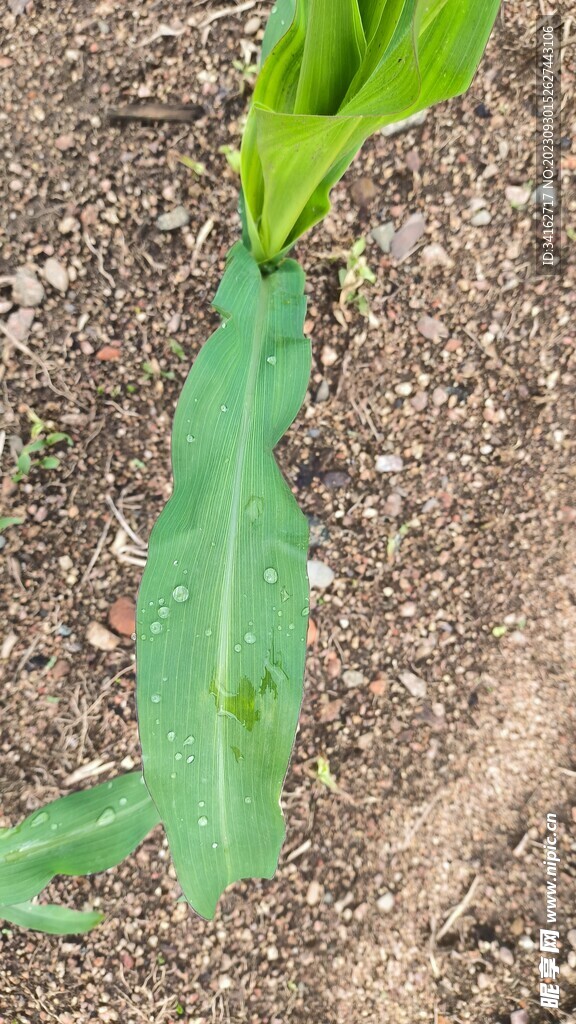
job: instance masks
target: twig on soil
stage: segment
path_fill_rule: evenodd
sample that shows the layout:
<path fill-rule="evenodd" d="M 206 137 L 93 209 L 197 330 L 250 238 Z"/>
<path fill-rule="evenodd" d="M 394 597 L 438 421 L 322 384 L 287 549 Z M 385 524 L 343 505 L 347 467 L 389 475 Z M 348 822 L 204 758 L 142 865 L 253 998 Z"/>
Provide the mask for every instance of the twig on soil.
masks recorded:
<path fill-rule="evenodd" d="M 214 227 L 214 222 L 210 217 L 204 224 L 198 233 L 194 246 L 191 259 L 191 271 L 195 269 L 200 252 L 203 245 Z"/>
<path fill-rule="evenodd" d="M 147 545 L 132 529 L 121 512 L 115 505 L 111 497 L 107 495 L 105 500 L 115 517 L 126 533 L 133 541 L 140 550 L 146 551 Z"/>
<path fill-rule="evenodd" d="M 297 848 L 290 853 L 286 858 L 286 863 L 290 863 L 305 853 L 310 849 L 312 844 L 310 838 L 302 844 Z"/>
<path fill-rule="evenodd" d="M 105 524 L 93 554 L 87 567 L 81 579 L 77 589 L 78 591 L 82 588 L 89 578 L 92 570 L 97 562 L 102 550 L 107 536 L 112 523 L 112 519 L 108 518 Z"/>
<path fill-rule="evenodd" d="M 205 108 L 197 104 L 176 104 L 149 103 L 145 104 L 132 104 L 120 107 L 110 108 L 106 111 L 108 119 L 112 122 L 163 122 L 192 123 L 203 117 L 206 113 Z"/>
<path fill-rule="evenodd" d="M 95 256 L 100 274 L 107 280 L 111 287 L 115 288 L 115 283 L 114 279 L 105 269 L 103 263 L 103 257 L 101 252 L 95 245 L 86 231 L 83 234 L 83 239 L 90 252 Z"/>
<path fill-rule="evenodd" d="M 443 795 L 443 791 L 438 791 L 432 799 L 424 808 L 422 812 L 411 827 L 407 829 L 404 839 L 398 844 L 390 849 L 390 855 L 405 852 L 411 845 L 414 838 L 428 817 L 435 806 L 440 800 Z"/>
<path fill-rule="evenodd" d="M 0 329 L 12 346 L 27 356 L 30 360 L 38 365 L 42 370 L 46 376 L 49 388 L 56 394 L 70 401 L 75 401 L 74 397 L 64 385 L 64 390 L 59 389 L 53 382 L 47 364 L 25 344 L 15 337 L 13 333 L 2 323 L 0 323 Z"/>
<path fill-rule="evenodd" d="M 434 938 L 435 943 L 439 941 L 448 933 L 455 922 L 465 911 L 471 904 L 477 889 L 481 881 L 481 876 L 477 875 L 474 879 L 468 891 L 460 902 L 453 908 L 444 924 L 436 934 Z"/>

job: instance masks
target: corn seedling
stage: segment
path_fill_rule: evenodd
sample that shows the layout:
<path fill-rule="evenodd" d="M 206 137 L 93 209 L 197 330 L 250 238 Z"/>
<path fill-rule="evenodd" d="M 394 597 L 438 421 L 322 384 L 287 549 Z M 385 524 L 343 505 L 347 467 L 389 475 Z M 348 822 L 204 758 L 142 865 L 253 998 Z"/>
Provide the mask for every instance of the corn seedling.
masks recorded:
<path fill-rule="evenodd" d="M 306 306 L 303 269 L 286 255 L 300 236 L 327 214 L 330 192 L 369 135 L 392 122 L 465 91 L 473 77 L 498 10 L 499 0 L 276 0 L 265 34 L 261 66 L 246 124 L 241 153 L 243 238 L 233 246 L 214 303 L 222 322 L 203 347 L 185 383 L 175 415 L 172 443 L 174 492 L 152 531 L 137 607 L 137 697 L 145 784 L 131 775 L 50 805 L 0 838 L 0 899 L 14 908 L 4 916 L 45 923 L 50 911 L 20 906 L 35 897 L 54 874 L 103 870 L 126 855 L 160 817 L 185 899 L 200 914 L 211 919 L 222 891 L 238 878 L 273 876 L 284 834 L 280 797 L 300 711 L 309 605 L 306 566 L 308 526 L 276 464 L 273 449 L 296 416 L 307 390 L 312 348 L 303 331 Z M 334 781 L 320 759 L 317 773 L 326 786 Z"/>

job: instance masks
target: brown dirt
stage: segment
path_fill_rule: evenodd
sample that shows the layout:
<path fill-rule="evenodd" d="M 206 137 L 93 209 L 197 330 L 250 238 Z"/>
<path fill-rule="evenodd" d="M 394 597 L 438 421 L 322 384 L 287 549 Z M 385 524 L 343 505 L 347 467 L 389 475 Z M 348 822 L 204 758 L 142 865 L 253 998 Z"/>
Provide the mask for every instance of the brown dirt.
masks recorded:
<path fill-rule="evenodd" d="M 508 1024 L 511 1011 L 526 1008 L 529 1024 L 576 1020 L 576 958 L 566 938 L 575 918 L 576 832 L 574 670 L 576 643 L 574 440 L 574 268 L 541 287 L 530 260 L 530 213 L 510 207 L 504 188 L 533 180 L 533 31 L 536 3 L 507 2 L 480 72 L 468 96 L 437 109 L 420 128 L 370 142 L 334 195 L 334 212 L 297 250 L 307 272 L 315 363 L 309 397 L 278 456 L 305 512 L 315 517 L 315 555 L 337 572 L 333 587 L 312 599 L 318 636 L 311 648 L 301 726 L 285 791 L 287 842 L 275 881 L 237 884 L 224 896 L 214 923 L 201 922 L 176 900 L 179 892 L 160 828 L 121 867 L 90 879 L 55 881 L 49 894 L 77 907 L 101 905 L 107 921 L 89 936 L 68 940 L 5 928 L 0 934 L 0 1022 L 83 1024 L 89 1021 L 281 1024 Z M 48 286 L 25 344 L 47 364 L 57 395 L 29 354 L 4 343 L 0 380 L 5 446 L 3 506 L 26 521 L 6 533 L 1 742 L 3 825 L 70 789 L 72 772 L 94 761 L 112 774 L 138 763 L 132 643 L 125 635 L 114 651 L 97 650 L 85 639 L 90 621 L 106 625 L 113 601 L 136 594 L 141 569 L 118 558 L 108 495 L 144 539 L 169 492 L 169 424 L 185 372 L 216 319 L 208 306 L 238 228 L 236 180 L 217 148 L 238 145 L 247 87 L 232 62 L 242 57 L 242 28 L 265 4 L 215 22 L 205 42 L 196 26 L 209 8 L 191 3 L 46 0 L 0 16 L 1 276 L 26 262 L 39 270 L 53 254 L 68 268 L 72 283 L 64 296 Z M 338 324 L 338 253 L 385 220 L 400 226 L 414 211 L 423 213 L 427 231 L 415 253 L 398 265 L 369 240 L 366 256 L 378 279 L 366 292 L 377 327 L 349 306 Z M 562 1014 L 552 1017 L 538 1007 L 538 935 L 545 913 L 540 844 L 551 809 L 561 821 Z M 29 409 L 74 439 L 59 470 L 37 470 L 12 485 L 15 445 L 30 438 Z M 150 98 L 201 105 L 204 113 L 193 125 L 119 126 L 107 122 L 106 106 Z M 154 219 L 180 202 L 190 211 L 189 227 L 161 234 Z M 314 776 L 316 757 L 325 756 L 343 793 L 330 793 Z M 427 267 L 421 245 L 442 244 L 453 267 Z M 423 315 L 443 322 L 446 336 L 428 342 L 416 328 Z M 399 680 L 409 670 L 428 684 L 425 699 L 413 698 Z M 379 475 L 374 460 L 389 453 L 403 458 L 403 471 Z M 493 217 L 485 227 L 470 223 L 474 198 L 481 198 Z M 567 104 L 563 131 L 573 167 L 575 124 Z M 470 902 L 440 940 L 441 928 L 475 882 Z M 198 179 L 177 161 L 179 153 L 206 165 Z M 184 33 L 148 42 L 160 25 L 180 26 Z M 566 188 L 564 222 L 574 225 L 574 200 Z M 198 250 L 197 235 L 210 218 L 214 227 Z M 574 81 L 567 57 L 563 86 L 568 96 Z M 315 401 L 322 380 L 329 384 L 328 401 Z"/>

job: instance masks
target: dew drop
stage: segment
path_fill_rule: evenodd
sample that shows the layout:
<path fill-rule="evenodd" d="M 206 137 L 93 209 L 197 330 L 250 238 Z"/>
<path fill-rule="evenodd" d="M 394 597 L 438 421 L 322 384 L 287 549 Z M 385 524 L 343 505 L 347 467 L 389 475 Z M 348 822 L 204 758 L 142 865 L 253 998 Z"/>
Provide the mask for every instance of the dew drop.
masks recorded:
<path fill-rule="evenodd" d="M 177 559 L 173 561 L 173 565 L 176 566 L 179 564 Z"/>
<path fill-rule="evenodd" d="M 97 824 L 102 826 L 110 824 L 114 821 L 116 816 L 113 808 L 109 807 L 104 810 L 100 815 L 97 820 Z"/>
<path fill-rule="evenodd" d="M 175 732 L 170 730 L 167 734 L 167 738 L 169 742 L 173 742 L 175 739 Z"/>
<path fill-rule="evenodd" d="M 188 434 L 186 439 L 189 444 L 193 443 L 195 441 L 195 437 L 191 434 Z"/>
<path fill-rule="evenodd" d="M 217 842 L 213 842 L 212 845 L 212 849 L 216 849 L 218 848 L 218 844 Z"/>
<path fill-rule="evenodd" d="M 252 799 L 250 796 L 246 796 L 244 799 L 245 804 L 250 804 L 252 803 Z"/>
<path fill-rule="evenodd" d="M 155 635 L 161 634 L 163 628 L 161 623 L 157 621 L 150 623 L 150 632 Z"/>
<path fill-rule="evenodd" d="M 161 695 L 157 693 L 155 693 L 151 695 L 151 702 L 155 704 L 156 704 L 160 703 L 161 699 Z"/>
<path fill-rule="evenodd" d="M 175 755 L 175 760 L 178 761 L 182 760 L 183 755 L 182 754 L 181 752 L 177 752 Z"/>
<path fill-rule="evenodd" d="M 169 616 L 169 611 L 168 607 L 164 606 L 160 606 L 158 609 L 158 614 L 160 618 L 165 619 Z"/>
<path fill-rule="evenodd" d="M 53 831 L 57 830 L 59 826 L 58 825 L 57 823 L 54 823 L 50 826 Z"/>
<path fill-rule="evenodd" d="M 244 640 L 247 644 L 251 645 L 255 643 L 256 641 L 256 637 L 254 633 L 248 632 L 244 635 Z"/>
<path fill-rule="evenodd" d="M 198 806 L 201 808 L 205 807 L 205 802 L 200 800 Z"/>
<path fill-rule="evenodd" d="M 212 634 L 212 630 L 213 629 L 209 628 L 205 630 L 205 635 L 206 637 L 210 637 Z"/>
<path fill-rule="evenodd" d="M 224 404 L 223 403 L 220 407 L 222 413 L 226 413 L 228 410 L 228 406 Z"/>
<path fill-rule="evenodd" d="M 153 607 L 154 603 L 153 601 L 150 601 L 149 604 L 150 607 Z"/>
<path fill-rule="evenodd" d="M 240 644 L 236 644 L 234 647 L 235 652 L 239 653 L 242 649 Z"/>
<path fill-rule="evenodd" d="M 161 597 L 158 601 L 159 606 L 160 605 L 164 605 L 165 604 L 165 600 L 162 598 Z"/>
<path fill-rule="evenodd" d="M 207 826 L 208 822 L 208 818 L 205 815 L 201 815 L 198 820 L 198 824 L 201 828 Z"/>
<path fill-rule="evenodd" d="M 309 615 L 309 611 L 310 611 L 308 606 L 307 606 L 303 608 L 301 613 L 302 617 L 308 617 Z"/>
<path fill-rule="evenodd" d="M 177 773 L 175 772 L 171 772 L 170 774 L 170 778 L 174 780 L 177 776 Z"/>
<path fill-rule="evenodd" d="M 184 746 L 186 746 L 190 745 L 195 742 L 195 737 L 192 735 L 188 735 L 184 741 Z"/>
<path fill-rule="evenodd" d="M 267 358 L 267 363 L 271 365 L 275 365 L 277 360 L 275 356 L 270 356 L 268 357 Z"/>
<path fill-rule="evenodd" d="M 284 586 L 281 590 L 281 599 L 283 603 L 289 600 L 290 596 L 291 596 L 285 587 Z"/>
<path fill-rule="evenodd" d="M 49 820 L 49 815 L 47 811 L 42 811 L 31 821 L 30 826 L 34 828 L 39 826 L 43 824 Z"/>
<path fill-rule="evenodd" d="M 128 801 L 126 797 L 121 797 L 119 800 L 119 806 L 123 807 L 127 805 Z"/>
<path fill-rule="evenodd" d="M 188 764 L 192 764 L 195 760 L 195 755 L 193 754 L 191 755 L 189 755 L 186 760 Z"/>
<path fill-rule="evenodd" d="M 175 588 L 172 593 L 173 599 L 178 603 L 183 603 L 188 600 L 189 594 L 188 590 L 185 586 L 181 585 Z"/>
<path fill-rule="evenodd" d="M 264 574 L 264 579 L 266 583 L 272 584 L 276 583 L 278 579 L 278 574 L 275 568 L 270 567 L 265 569 Z"/>

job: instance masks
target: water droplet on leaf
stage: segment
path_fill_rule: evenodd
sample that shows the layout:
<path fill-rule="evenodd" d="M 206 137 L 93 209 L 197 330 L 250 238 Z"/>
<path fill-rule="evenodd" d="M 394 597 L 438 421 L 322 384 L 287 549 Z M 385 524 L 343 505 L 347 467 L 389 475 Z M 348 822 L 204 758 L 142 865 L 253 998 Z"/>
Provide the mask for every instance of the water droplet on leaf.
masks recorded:
<path fill-rule="evenodd" d="M 31 821 L 30 826 L 34 828 L 39 826 L 43 824 L 49 820 L 49 815 L 47 811 L 42 811 Z"/>
<path fill-rule="evenodd" d="M 150 623 L 150 630 L 152 634 L 156 635 L 161 633 L 163 628 L 161 623 L 157 621 Z"/>
<path fill-rule="evenodd" d="M 151 702 L 155 704 L 156 704 L 160 703 L 161 699 L 161 695 L 157 693 L 155 693 L 151 695 Z"/>
<path fill-rule="evenodd" d="M 208 818 L 205 815 L 201 815 L 198 820 L 198 824 L 201 828 L 207 826 L 208 822 Z"/>
<path fill-rule="evenodd" d="M 113 808 L 109 807 L 104 810 L 100 815 L 97 820 L 97 824 L 102 826 L 110 824 L 114 821 L 116 816 Z"/>
<path fill-rule="evenodd" d="M 272 584 L 276 583 L 278 579 L 278 574 L 275 568 L 270 567 L 265 569 L 264 574 L 264 579 L 266 583 Z"/>
<path fill-rule="evenodd" d="M 244 635 L 244 639 L 246 643 L 251 645 L 255 643 L 256 641 L 256 637 L 254 633 L 248 632 Z"/>
<path fill-rule="evenodd" d="M 173 591 L 172 595 L 174 600 L 178 603 L 183 603 L 188 600 L 189 596 L 189 592 L 187 588 L 182 585 L 178 585 Z"/>
<path fill-rule="evenodd" d="M 175 739 L 175 732 L 170 730 L 167 734 L 167 738 L 169 742 L 173 742 Z"/>

